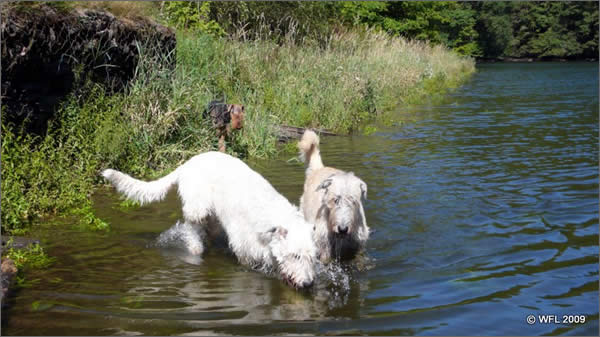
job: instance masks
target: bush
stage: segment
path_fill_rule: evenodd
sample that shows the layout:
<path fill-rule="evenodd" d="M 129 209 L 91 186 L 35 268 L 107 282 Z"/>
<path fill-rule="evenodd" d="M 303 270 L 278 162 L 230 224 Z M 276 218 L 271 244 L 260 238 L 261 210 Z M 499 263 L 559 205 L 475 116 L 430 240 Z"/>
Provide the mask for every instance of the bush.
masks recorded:
<path fill-rule="evenodd" d="M 168 1 L 164 3 L 164 15 L 169 23 L 179 29 L 185 29 L 197 31 L 202 33 L 211 34 L 218 36 L 224 35 L 225 33 L 218 23 L 209 18 L 210 8 L 209 9 L 210 3 L 197 1 L 193 2 L 185 1 Z"/>

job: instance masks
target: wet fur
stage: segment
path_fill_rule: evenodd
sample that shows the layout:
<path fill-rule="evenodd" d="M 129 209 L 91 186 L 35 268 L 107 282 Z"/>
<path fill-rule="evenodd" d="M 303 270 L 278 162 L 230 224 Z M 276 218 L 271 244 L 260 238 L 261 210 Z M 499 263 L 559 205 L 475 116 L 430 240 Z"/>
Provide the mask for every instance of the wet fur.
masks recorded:
<path fill-rule="evenodd" d="M 303 194 L 300 200 L 300 207 L 307 221 L 315 224 L 314 238 L 319 252 L 319 257 L 322 262 L 327 263 L 333 258 L 341 260 L 352 259 L 364 246 L 369 236 L 369 229 L 367 225 L 361 200 L 366 198 L 367 185 L 352 173 L 329 167 L 323 165 L 319 149 L 319 138 L 312 130 L 307 130 L 298 145 L 300 152 L 300 159 L 306 163 L 306 177 Z M 347 228 L 346 234 L 339 231 L 343 228 Z"/>
<path fill-rule="evenodd" d="M 176 184 L 181 201 L 184 221 L 180 226 L 190 226 L 196 230 L 183 237 L 191 253 L 199 255 L 204 251 L 204 242 L 216 222 L 225 233 L 229 246 L 240 262 L 258 270 L 278 272 L 285 281 L 298 288 L 308 286 L 314 282 L 317 250 L 312 237 L 313 225 L 306 222 L 301 212 L 271 186 L 269 182 L 239 159 L 219 152 L 207 152 L 192 158 L 169 174 L 155 181 L 147 182 L 136 179 L 116 170 L 108 169 L 103 171 L 102 175 L 130 200 L 135 200 L 143 204 L 163 200 L 170 188 Z M 206 221 L 214 216 L 218 221 Z"/>

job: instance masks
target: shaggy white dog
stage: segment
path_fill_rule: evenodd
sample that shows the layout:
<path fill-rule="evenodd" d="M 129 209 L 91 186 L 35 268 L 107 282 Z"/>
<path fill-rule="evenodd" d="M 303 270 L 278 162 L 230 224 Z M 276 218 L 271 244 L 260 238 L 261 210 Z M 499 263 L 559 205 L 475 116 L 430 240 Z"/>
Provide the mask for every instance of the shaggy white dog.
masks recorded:
<path fill-rule="evenodd" d="M 365 244 L 369 236 L 369 229 L 367 225 L 362 202 L 366 197 L 367 185 L 352 172 L 347 172 L 330 167 L 325 167 L 322 162 L 319 149 L 319 138 L 312 130 L 306 130 L 298 144 L 301 160 L 306 163 L 307 167 L 303 194 L 300 200 L 300 207 L 307 221 L 315 224 L 314 238 L 318 249 L 319 259 L 326 264 L 333 257 L 342 260 L 353 258 L 356 254 Z"/>
<path fill-rule="evenodd" d="M 118 191 L 126 195 L 128 199 L 135 200 L 143 204 L 164 199 L 168 191 L 173 185 L 177 185 L 182 207 L 185 224 L 193 226 L 198 229 L 198 235 L 189 235 L 184 238 L 192 253 L 201 254 L 203 250 L 202 239 L 214 229 L 206 226 L 221 226 L 227 236 L 230 247 L 241 263 L 265 271 L 278 271 L 284 280 L 295 287 L 299 288 L 311 286 L 315 276 L 316 248 L 312 237 L 313 225 L 306 222 L 300 211 L 274 189 L 270 183 L 240 160 L 220 152 L 209 152 L 195 156 L 166 176 L 151 182 L 144 182 L 112 169 L 103 170 L 102 175 L 114 185 Z M 216 217 L 219 221 L 206 221 L 207 216 Z"/>

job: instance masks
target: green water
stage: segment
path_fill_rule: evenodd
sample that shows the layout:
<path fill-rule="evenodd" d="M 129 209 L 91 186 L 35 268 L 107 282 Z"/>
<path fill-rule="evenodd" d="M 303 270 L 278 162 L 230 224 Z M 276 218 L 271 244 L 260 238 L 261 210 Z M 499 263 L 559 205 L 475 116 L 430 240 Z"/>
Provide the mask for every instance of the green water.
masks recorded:
<path fill-rule="evenodd" d="M 199 259 L 191 257 L 179 248 L 156 245 L 156 238 L 180 218 L 179 203 L 174 192 L 164 202 L 130 210 L 120 210 L 118 196 L 111 190 L 100 190 L 93 196 L 98 216 L 112 224 L 110 233 L 103 234 L 51 227 L 37 232 L 50 254 L 58 258 L 53 268 L 30 275 L 39 281 L 16 295 L 12 308 L 3 312 L 3 335 L 224 334 L 249 335 L 278 334 L 310 334 L 525 335 L 558 334 L 598 335 L 598 192 L 598 64 L 588 63 L 543 63 L 537 64 L 481 64 L 472 80 L 439 103 L 420 105 L 397 113 L 404 123 L 367 136 L 322 138 L 322 154 L 325 164 L 353 171 L 369 185 L 369 198 L 365 204 L 369 225 L 374 231 L 367 245 L 368 267 L 361 271 L 348 268 L 320 276 L 311 292 L 297 292 L 277 279 L 250 270 L 238 264 L 225 247 L 214 245 Z M 286 155 L 274 160 L 249 162 L 286 196 L 296 204 L 303 189 L 303 167 Z M 585 324 L 526 324 L 529 315 L 586 315 Z"/>

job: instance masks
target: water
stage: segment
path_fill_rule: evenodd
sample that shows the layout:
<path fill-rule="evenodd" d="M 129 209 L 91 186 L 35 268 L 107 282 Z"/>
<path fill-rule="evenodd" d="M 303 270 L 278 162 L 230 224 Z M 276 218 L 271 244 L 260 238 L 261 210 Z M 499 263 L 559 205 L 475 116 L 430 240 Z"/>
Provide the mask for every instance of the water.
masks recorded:
<path fill-rule="evenodd" d="M 200 258 L 189 256 L 174 244 L 157 245 L 157 237 L 180 219 L 179 202 L 172 193 L 166 202 L 132 210 L 120 210 L 114 191 L 99 191 L 94 198 L 99 216 L 111 223 L 111 233 L 102 234 L 50 227 L 37 233 L 57 260 L 53 268 L 30 276 L 39 281 L 18 293 L 13 307 L 2 315 L 7 318 L 2 334 L 92 334 L 113 335 L 137 334 L 160 335 L 183 334 L 313 334 L 524 335 L 557 334 L 598 335 L 598 204 L 598 64 L 548 63 L 542 64 L 482 64 L 471 81 L 438 104 L 425 104 L 398 113 L 405 123 L 368 136 L 323 138 L 322 152 L 325 163 L 354 172 L 368 183 L 367 219 L 374 232 L 368 244 L 366 266 L 328 272 L 310 292 L 297 292 L 278 280 L 240 266 L 223 245 L 215 244 Z M 303 168 L 288 155 L 274 160 L 249 163 L 289 199 L 297 203 L 303 184 Z M 585 315 L 587 323 L 566 325 L 525 323 L 529 314 Z"/>

